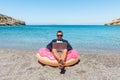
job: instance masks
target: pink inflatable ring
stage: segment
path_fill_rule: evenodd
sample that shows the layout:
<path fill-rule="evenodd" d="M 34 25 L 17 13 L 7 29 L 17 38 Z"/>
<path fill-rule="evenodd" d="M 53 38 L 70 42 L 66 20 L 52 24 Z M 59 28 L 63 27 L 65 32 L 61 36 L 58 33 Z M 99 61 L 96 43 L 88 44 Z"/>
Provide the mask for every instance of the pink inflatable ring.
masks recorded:
<path fill-rule="evenodd" d="M 51 66 L 58 66 L 58 63 L 52 52 L 50 52 L 50 50 L 46 48 L 42 48 L 41 50 L 40 48 L 37 54 L 37 57 L 38 61 L 39 61 L 44 64 Z M 65 63 L 65 66 L 68 66 L 73 65 L 79 61 L 79 52 L 78 52 L 74 50 L 69 50 L 71 51 L 68 51 Z"/>

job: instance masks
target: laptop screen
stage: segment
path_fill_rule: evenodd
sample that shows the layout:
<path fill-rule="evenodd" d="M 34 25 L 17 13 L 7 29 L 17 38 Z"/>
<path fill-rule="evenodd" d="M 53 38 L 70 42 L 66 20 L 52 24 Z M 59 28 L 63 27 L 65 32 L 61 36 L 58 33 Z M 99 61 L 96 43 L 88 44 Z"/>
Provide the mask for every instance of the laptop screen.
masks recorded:
<path fill-rule="evenodd" d="M 53 42 L 52 44 L 52 48 L 56 49 L 58 52 L 64 50 L 62 49 L 67 49 L 67 43 L 65 42 L 59 43 Z"/>

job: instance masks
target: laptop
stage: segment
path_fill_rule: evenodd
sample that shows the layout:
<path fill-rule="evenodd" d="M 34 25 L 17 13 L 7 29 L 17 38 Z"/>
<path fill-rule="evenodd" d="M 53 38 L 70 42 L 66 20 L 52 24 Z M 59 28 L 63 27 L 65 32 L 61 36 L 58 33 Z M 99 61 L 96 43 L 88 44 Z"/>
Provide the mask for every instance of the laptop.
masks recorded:
<path fill-rule="evenodd" d="M 67 49 L 67 43 L 65 42 L 60 43 L 54 42 L 52 44 L 52 48 L 56 49 L 58 53 L 59 52 L 62 52 L 63 49 Z"/>

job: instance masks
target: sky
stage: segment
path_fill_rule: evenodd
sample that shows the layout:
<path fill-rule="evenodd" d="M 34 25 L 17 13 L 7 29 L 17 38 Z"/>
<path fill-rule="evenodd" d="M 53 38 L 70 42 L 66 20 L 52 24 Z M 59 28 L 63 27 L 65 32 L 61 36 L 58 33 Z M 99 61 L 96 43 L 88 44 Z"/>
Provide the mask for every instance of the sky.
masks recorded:
<path fill-rule="evenodd" d="M 18 19 L 25 21 L 27 25 L 31 24 L 36 25 L 36 24 L 41 25 L 50 25 L 54 24 L 67 25 L 65 24 L 74 25 L 101 25 L 111 21 L 116 18 L 120 18 L 120 0 L 0 0 L 0 13 Z"/>

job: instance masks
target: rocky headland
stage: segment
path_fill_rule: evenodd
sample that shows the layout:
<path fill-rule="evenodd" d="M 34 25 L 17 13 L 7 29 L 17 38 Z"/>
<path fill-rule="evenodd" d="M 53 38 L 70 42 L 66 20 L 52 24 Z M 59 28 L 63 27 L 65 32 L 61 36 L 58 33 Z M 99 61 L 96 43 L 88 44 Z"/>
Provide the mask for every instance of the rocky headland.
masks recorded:
<path fill-rule="evenodd" d="M 106 23 L 105 25 L 109 26 L 113 26 L 111 25 L 116 26 L 120 26 L 120 18 L 116 18 L 118 19 L 113 19 L 112 22 Z"/>
<path fill-rule="evenodd" d="M 25 25 L 25 22 L 17 19 L 15 19 L 11 17 L 1 14 L 0 15 L 0 26 L 10 26 L 21 25 Z"/>

